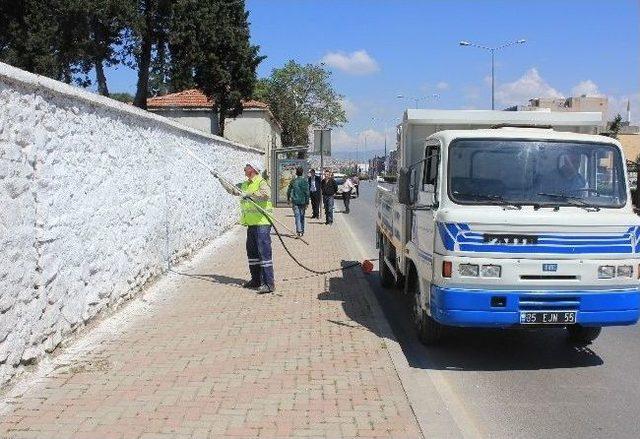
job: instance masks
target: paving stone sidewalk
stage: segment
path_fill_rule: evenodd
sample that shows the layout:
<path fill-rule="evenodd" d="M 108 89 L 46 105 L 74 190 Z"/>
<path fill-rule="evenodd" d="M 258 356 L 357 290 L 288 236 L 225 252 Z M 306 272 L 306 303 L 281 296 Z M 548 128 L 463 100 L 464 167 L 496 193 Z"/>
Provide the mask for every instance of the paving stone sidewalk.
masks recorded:
<path fill-rule="evenodd" d="M 21 390 L 3 395 L 0 410 L 0 438 L 205 438 L 301 437 L 418 438 L 421 433 L 389 356 L 372 309 L 378 306 L 359 268 L 318 276 L 308 276 L 287 257 L 274 235 L 273 243 L 277 293 L 263 296 L 239 286 L 248 275 L 245 257 L 244 230 L 233 230 L 227 243 L 194 263 L 174 268 L 167 286 L 157 285 L 154 295 L 144 295 L 93 329 L 103 334 L 98 337 L 89 330 L 68 346 L 42 375 L 26 376 Z M 333 227 L 309 219 L 305 236 L 311 246 L 289 238 L 285 240 L 301 261 L 320 271 L 352 262 L 354 253 L 344 220 L 339 214 Z M 277 209 L 278 218 L 288 224 L 294 224 L 290 209 Z M 83 346 L 68 354 L 75 344 Z"/>

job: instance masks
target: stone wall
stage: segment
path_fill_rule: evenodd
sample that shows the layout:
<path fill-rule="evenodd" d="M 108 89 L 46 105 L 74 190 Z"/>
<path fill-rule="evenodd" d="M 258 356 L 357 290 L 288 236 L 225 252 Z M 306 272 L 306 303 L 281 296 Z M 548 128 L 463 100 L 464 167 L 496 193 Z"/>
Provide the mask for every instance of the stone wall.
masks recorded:
<path fill-rule="evenodd" d="M 23 365 L 32 363 L 58 346 L 63 338 L 107 308 L 116 306 L 140 290 L 147 282 L 167 270 L 168 264 L 190 255 L 233 224 L 237 218 L 237 200 L 227 195 L 209 173 L 183 151 L 186 146 L 233 181 L 242 179 L 242 165 L 247 162 L 262 163 L 263 159 L 258 150 L 209 135 L 127 105 L 45 78 L 0 63 L 0 384 L 7 382 Z"/>

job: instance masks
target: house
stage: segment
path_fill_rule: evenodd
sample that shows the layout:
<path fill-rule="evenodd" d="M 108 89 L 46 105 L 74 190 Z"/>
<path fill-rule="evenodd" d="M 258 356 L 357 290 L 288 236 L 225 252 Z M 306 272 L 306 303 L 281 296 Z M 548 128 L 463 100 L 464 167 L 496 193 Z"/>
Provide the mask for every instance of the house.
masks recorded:
<path fill-rule="evenodd" d="M 280 125 L 271 112 L 267 104 L 253 100 L 243 101 L 243 112 L 238 117 L 225 119 L 224 137 L 236 142 L 263 150 L 265 154 L 264 168 L 270 176 L 272 172 L 271 163 L 273 150 L 281 147 L 281 136 L 282 130 Z M 147 99 L 147 110 L 209 134 L 218 135 L 219 120 L 218 114 L 212 111 L 213 102 L 197 89 L 192 89 Z"/>

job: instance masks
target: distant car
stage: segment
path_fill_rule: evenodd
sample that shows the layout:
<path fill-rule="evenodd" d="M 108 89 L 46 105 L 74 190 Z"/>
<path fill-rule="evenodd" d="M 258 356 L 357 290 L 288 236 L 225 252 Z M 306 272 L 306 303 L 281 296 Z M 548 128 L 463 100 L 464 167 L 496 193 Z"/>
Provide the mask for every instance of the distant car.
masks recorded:
<path fill-rule="evenodd" d="M 342 195 L 343 190 L 343 186 L 345 182 L 347 177 L 345 174 L 339 173 L 334 173 L 334 181 L 335 179 L 337 186 L 338 184 L 338 194 Z M 354 188 L 351 193 L 351 198 L 356 198 L 357 196 L 356 191 Z"/>

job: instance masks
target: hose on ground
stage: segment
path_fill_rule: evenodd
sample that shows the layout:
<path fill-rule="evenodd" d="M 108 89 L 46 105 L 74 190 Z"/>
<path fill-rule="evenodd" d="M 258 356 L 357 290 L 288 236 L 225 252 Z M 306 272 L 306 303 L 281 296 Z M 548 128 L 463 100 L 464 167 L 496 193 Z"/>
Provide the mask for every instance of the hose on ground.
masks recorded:
<path fill-rule="evenodd" d="M 323 275 L 335 272 L 341 271 L 358 267 L 363 265 L 363 262 L 353 262 L 337 268 L 326 270 L 316 270 L 309 267 L 300 262 L 296 256 L 290 251 L 285 242 L 283 238 L 269 215 L 265 211 L 265 216 L 273 228 L 281 244 L 285 251 L 292 260 L 299 266 L 303 269 L 315 275 Z M 369 261 L 374 261 L 378 259 L 369 259 Z"/>

